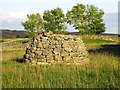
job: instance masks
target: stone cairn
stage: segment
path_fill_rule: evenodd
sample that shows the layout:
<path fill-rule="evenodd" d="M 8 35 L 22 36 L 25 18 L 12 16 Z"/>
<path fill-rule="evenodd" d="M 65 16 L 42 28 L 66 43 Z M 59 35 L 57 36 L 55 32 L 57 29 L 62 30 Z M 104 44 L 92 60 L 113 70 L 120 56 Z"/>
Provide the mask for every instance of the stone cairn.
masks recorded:
<path fill-rule="evenodd" d="M 71 63 L 79 63 L 87 61 L 89 61 L 88 56 L 88 54 L 85 47 L 83 41 L 80 39 L 81 38 L 73 35 L 64 35 L 54 34 L 51 32 L 47 32 L 49 33 L 40 33 L 28 47 L 27 46 L 26 52 L 24 56 L 26 64 L 27 63 L 29 63 L 35 65 L 44 64 L 60 62 L 63 63 L 63 62 L 66 63 L 70 64 Z"/>

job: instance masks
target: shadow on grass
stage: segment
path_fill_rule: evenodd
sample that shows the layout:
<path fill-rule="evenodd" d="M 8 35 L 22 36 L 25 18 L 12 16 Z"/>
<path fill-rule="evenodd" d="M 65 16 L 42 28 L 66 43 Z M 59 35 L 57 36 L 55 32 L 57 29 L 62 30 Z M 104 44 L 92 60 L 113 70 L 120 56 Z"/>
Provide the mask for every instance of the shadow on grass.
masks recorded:
<path fill-rule="evenodd" d="M 23 58 L 18 58 L 17 57 L 16 62 L 22 63 L 25 63 L 25 59 Z"/>
<path fill-rule="evenodd" d="M 15 61 L 19 63 L 25 63 L 25 59 L 23 58 L 14 58 L 16 59 L 12 59 L 11 61 Z"/>
<path fill-rule="evenodd" d="M 101 45 L 101 48 L 93 50 L 93 49 L 88 50 L 89 53 L 105 53 L 112 54 L 116 56 L 120 56 L 120 44 L 114 44 L 116 45 L 112 44 L 107 44 L 109 45 L 105 44 L 107 45 Z"/>

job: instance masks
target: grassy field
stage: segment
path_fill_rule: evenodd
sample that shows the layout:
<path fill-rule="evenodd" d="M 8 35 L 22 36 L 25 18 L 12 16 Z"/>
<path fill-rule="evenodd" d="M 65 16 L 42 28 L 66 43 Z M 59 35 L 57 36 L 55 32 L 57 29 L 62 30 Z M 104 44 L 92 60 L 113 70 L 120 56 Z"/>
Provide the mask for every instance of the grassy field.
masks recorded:
<path fill-rule="evenodd" d="M 118 60 L 119 59 L 118 48 L 120 51 L 120 44 L 119 44 L 116 42 L 115 42 L 103 40 L 96 39 L 98 40 L 92 40 L 88 39 L 84 40 L 85 44 L 86 47 L 89 53 L 90 63 L 91 64 L 84 65 L 78 66 L 80 65 L 67 65 L 63 64 L 51 65 L 45 65 L 35 66 L 27 65 L 23 63 L 20 63 L 20 59 L 21 61 L 25 52 L 25 47 L 29 44 L 26 44 L 30 41 L 26 40 L 16 40 L 18 39 L 14 40 L 14 41 L 6 43 L 3 42 L 2 45 L 3 50 L 1 51 L 2 55 L 2 87 L 5 88 L 117 88 L 119 87 L 118 78 L 119 77 L 118 72 Z"/>

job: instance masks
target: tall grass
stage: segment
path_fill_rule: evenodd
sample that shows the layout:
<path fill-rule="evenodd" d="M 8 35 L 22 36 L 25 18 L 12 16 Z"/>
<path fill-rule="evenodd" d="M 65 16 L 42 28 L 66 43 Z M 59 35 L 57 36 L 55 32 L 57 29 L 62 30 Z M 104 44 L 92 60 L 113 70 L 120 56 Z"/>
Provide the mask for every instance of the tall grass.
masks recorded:
<path fill-rule="evenodd" d="M 118 82 L 118 56 L 112 55 L 108 53 L 104 52 L 103 53 L 95 52 L 90 52 L 89 55 L 90 60 L 90 64 L 82 65 L 67 65 L 63 64 L 47 65 L 34 66 L 25 64 L 23 63 L 16 62 L 17 59 L 22 59 L 25 52 L 24 50 L 15 51 L 15 50 L 11 52 L 9 51 L 3 51 L 2 56 L 3 54 L 2 63 L 2 87 L 5 88 L 117 88 L 119 87 Z M 100 44 L 86 43 L 86 48 L 88 49 L 99 48 L 101 44 Z"/>

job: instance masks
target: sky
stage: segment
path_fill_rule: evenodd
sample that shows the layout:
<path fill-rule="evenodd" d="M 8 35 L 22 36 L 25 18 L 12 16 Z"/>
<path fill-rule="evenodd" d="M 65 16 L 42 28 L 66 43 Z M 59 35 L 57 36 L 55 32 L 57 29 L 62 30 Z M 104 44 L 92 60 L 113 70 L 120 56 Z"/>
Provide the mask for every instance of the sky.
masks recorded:
<path fill-rule="evenodd" d="M 118 4 L 119 0 L 0 0 L 0 29 L 7 29 L 20 30 L 24 29 L 21 24 L 21 22 L 23 22 L 28 19 L 27 18 L 26 15 L 29 14 L 36 13 L 40 13 L 42 17 L 44 11 L 46 10 L 50 10 L 58 7 L 62 8 L 62 9 L 64 12 L 65 13 L 70 10 L 74 6 L 78 4 L 76 3 L 81 3 L 86 5 L 88 4 L 92 4 L 99 8 L 104 10 L 105 14 L 103 18 L 105 23 L 106 28 L 106 32 L 109 33 L 118 33 Z M 72 30 L 69 26 L 69 31 L 73 31 Z"/>

